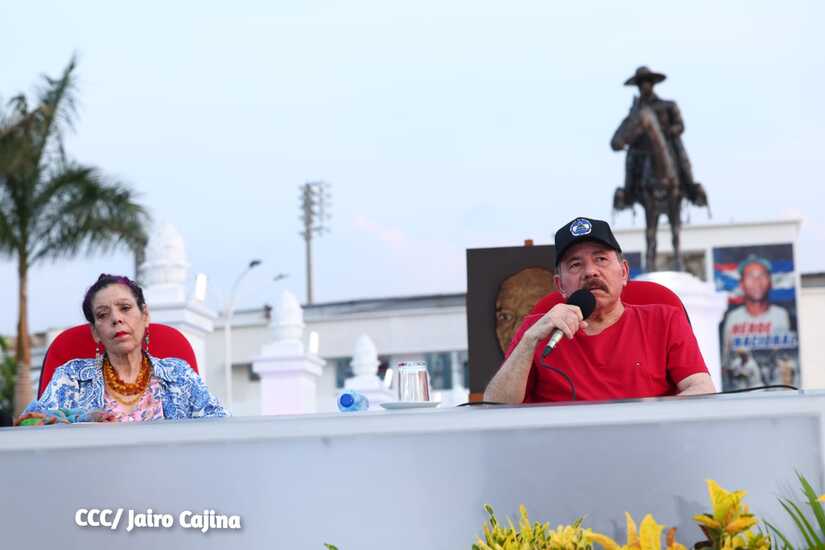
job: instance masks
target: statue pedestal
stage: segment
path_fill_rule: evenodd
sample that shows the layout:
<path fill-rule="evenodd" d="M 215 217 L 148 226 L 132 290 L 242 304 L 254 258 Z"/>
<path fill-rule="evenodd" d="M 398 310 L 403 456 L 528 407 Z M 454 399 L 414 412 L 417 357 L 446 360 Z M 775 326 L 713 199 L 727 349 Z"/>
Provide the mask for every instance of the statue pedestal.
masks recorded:
<path fill-rule="evenodd" d="M 727 307 L 727 297 L 725 293 L 717 291 L 712 283 L 707 283 L 686 272 L 659 271 L 640 275 L 634 280 L 650 281 L 666 286 L 680 297 L 686 309 L 700 349 L 717 391 L 722 391 L 719 332 L 719 324 Z"/>

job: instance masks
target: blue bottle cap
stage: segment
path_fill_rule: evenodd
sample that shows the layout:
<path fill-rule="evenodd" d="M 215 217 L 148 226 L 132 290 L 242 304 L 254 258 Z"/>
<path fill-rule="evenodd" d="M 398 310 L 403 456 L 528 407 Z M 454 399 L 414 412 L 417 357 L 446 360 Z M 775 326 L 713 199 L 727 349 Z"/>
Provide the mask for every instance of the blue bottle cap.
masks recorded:
<path fill-rule="evenodd" d="M 353 396 L 348 393 L 344 393 L 340 398 L 340 404 L 344 407 L 349 407 L 353 405 L 355 400 Z"/>

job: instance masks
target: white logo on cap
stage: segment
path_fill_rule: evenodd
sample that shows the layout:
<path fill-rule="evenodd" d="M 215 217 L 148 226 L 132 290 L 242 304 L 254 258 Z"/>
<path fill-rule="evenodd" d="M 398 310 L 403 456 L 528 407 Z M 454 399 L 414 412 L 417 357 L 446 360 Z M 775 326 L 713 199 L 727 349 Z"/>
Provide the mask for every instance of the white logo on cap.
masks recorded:
<path fill-rule="evenodd" d="M 592 230 L 592 225 L 589 220 L 583 218 L 579 218 L 572 222 L 570 227 L 570 231 L 573 236 L 577 237 L 590 234 Z"/>

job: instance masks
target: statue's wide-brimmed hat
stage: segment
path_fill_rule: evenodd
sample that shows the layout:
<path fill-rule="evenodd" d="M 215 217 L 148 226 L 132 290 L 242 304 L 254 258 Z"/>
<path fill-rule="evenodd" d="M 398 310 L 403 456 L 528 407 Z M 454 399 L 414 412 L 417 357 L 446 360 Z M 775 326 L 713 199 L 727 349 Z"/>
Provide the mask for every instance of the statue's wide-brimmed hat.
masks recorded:
<path fill-rule="evenodd" d="M 626 80 L 624 84 L 626 86 L 633 86 L 638 84 L 643 81 L 650 81 L 655 84 L 664 81 L 667 75 L 652 71 L 646 66 L 639 66 L 636 70 L 633 76 Z"/>

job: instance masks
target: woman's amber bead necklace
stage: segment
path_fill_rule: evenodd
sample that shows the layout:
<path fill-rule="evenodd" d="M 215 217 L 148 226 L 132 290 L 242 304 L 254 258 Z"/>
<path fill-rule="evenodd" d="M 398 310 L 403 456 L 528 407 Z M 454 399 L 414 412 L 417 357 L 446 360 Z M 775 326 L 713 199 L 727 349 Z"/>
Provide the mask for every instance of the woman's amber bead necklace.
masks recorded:
<path fill-rule="evenodd" d="M 134 405 L 140 398 L 148 386 L 151 375 L 151 368 L 149 360 L 147 356 L 143 354 L 141 370 L 134 383 L 127 383 L 122 380 L 108 359 L 108 355 L 104 355 L 103 364 L 103 373 L 105 382 L 107 386 L 111 391 L 112 396 L 120 403 L 127 406 Z M 125 399 L 120 396 L 135 396 L 129 399 Z"/>

